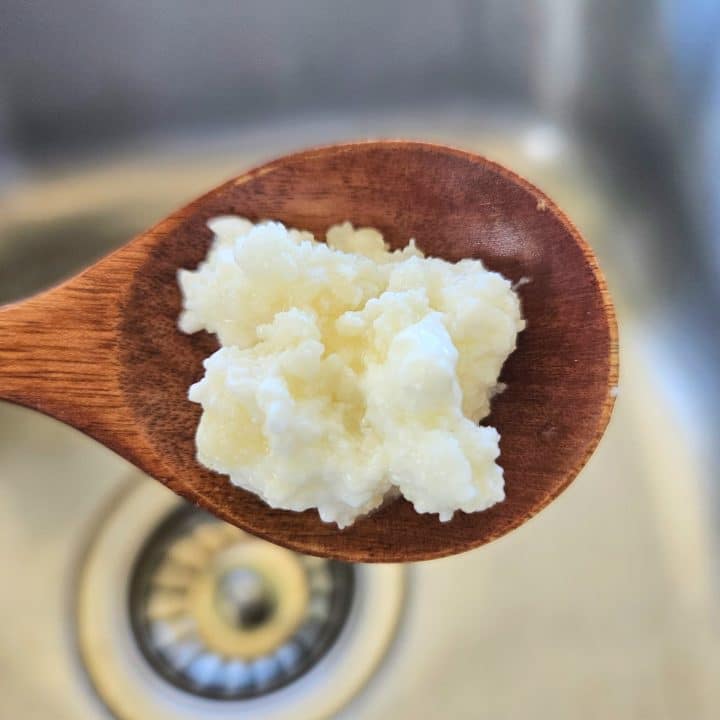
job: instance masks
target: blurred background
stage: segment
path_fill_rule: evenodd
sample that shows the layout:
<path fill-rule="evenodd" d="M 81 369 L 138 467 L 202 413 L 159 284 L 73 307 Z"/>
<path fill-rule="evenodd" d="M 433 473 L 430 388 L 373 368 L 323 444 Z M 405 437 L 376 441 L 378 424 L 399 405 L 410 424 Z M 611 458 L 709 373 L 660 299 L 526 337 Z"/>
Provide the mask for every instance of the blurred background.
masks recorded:
<path fill-rule="evenodd" d="M 614 419 L 597 453 L 569 490 L 535 519 L 507 537 L 466 555 L 407 567 L 346 565 L 303 557 L 250 538 L 196 511 L 92 441 L 31 411 L 0 403 L 0 717 L 27 720 L 234 718 L 313 720 L 317 718 L 698 719 L 720 718 L 720 505 L 719 392 L 720 222 L 720 5 L 711 1 L 534 0 L 293 1 L 289 0 L 109 2 L 4 0 L 0 5 L 0 303 L 26 296 L 87 265 L 198 193 L 264 159 L 309 145 L 356 138 L 405 137 L 447 142 L 506 163 L 548 192 L 580 227 L 599 256 L 617 305 L 621 336 L 621 382 Z M 296 621 L 290 630 L 278 622 L 278 605 L 291 607 Z"/>

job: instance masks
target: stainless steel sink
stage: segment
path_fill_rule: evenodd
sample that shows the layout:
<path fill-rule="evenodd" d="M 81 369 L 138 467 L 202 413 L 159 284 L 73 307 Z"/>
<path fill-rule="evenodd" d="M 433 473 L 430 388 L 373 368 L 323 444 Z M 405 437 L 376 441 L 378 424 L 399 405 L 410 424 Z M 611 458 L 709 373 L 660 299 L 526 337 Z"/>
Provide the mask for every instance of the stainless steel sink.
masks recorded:
<path fill-rule="evenodd" d="M 0 719 L 53 720 L 220 718 L 311 718 L 594 719 L 711 720 L 720 716 L 720 501 L 718 287 L 720 207 L 716 168 L 720 134 L 720 58 L 715 50 L 720 14 L 710 3 L 590 0 L 502 4 L 494 0 L 398 3 L 335 3 L 330 13 L 321 1 L 223 4 L 199 10 L 197 3 L 158 2 L 88 7 L 86 3 L 37 1 L 11 10 L 0 45 L 0 303 L 48 286 L 112 249 L 186 200 L 262 159 L 308 145 L 360 137 L 414 137 L 449 142 L 507 163 L 546 190 L 579 226 L 599 255 L 617 305 L 621 339 L 621 380 L 615 414 L 599 450 L 569 490 L 531 522 L 495 543 L 462 556 L 406 567 L 352 567 L 352 603 L 336 613 L 322 647 L 310 643 L 308 659 L 287 660 L 285 685 L 271 679 L 278 667 L 261 658 L 246 683 L 244 661 L 226 670 L 224 687 L 211 678 L 220 661 L 204 645 L 200 654 L 150 609 L 154 596 L 131 591 L 144 554 L 182 502 L 96 443 L 44 416 L 0 403 Z M 269 561 L 311 567 L 307 560 L 268 555 Z M 208 611 L 194 604 L 182 613 Z"/>
<path fill-rule="evenodd" d="M 526 526 L 491 545 L 459 557 L 412 566 L 399 630 L 383 663 L 346 709 L 344 717 L 383 718 L 613 717 L 712 718 L 720 711 L 717 558 L 718 536 L 712 506 L 709 417 L 703 415 L 701 376 L 686 374 L 676 342 L 690 330 L 687 317 L 672 311 L 651 266 L 653 237 L 664 232 L 658 214 L 615 185 L 608 162 L 560 128 L 525 117 L 480 115 L 470 124 L 464 111 L 337 119 L 292 129 L 285 126 L 160 146 L 139 156 L 120 154 L 95 165 L 27 179 L 8 188 L 3 199 L 0 245 L 0 286 L 5 300 L 43 286 L 118 244 L 185 199 L 263 157 L 294 147 L 359 134 L 425 136 L 480 151 L 515 167 L 546 189 L 573 217 L 600 255 L 617 304 L 621 330 L 622 372 L 617 409 L 605 440 L 581 476 L 557 502 Z M 17 718 L 96 718 L 108 713 L 84 668 L 76 637 L 77 597 L 84 557 L 99 542 L 96 536 L 133 472 L 126 463 L 74 431 L 25 409 L 0 406 L 0 455 L 5 501 L 0 507 L 0 561 L 4 575 L 0 637 L 1 707 Z M 192 699 L 180 697 L 177 718 L 192 710 Z M 137 541 L 131 522 L 125 529 L 128 546 Z"/>

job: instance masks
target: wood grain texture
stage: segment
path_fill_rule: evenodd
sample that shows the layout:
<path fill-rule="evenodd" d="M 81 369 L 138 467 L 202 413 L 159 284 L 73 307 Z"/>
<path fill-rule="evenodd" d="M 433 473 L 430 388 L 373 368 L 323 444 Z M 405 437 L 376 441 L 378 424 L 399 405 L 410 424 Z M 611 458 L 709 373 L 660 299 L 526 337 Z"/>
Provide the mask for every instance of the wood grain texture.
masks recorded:
<path fill-rule="evenodd" d="M 569 484 L 592 454 L 610 417 L 618 371 L 616 323 L 612 304 L 594 254 L 562 212 L 538 189 L 505 168 L 475 155 L 437 145 L 388 141 L 332 146 L 281 158 L 217 187 L 62 286 L 19 304 L 0 309 L 0 397 L 54 415 L 100 441 L 178 493 L 248 531 L 295 550 L 350 561 L 408 561 L 435 558 L 471 549 L 502 535 L 537 513 Z M 179 267 L 192 268 L 205 256 L 212 236 L 205 224 L 213 215 L 235 213 L 256 220 L 270 218 L 323 235 L 328 226 L 346 220 L 379 228 L 394 248 L 413 236 L 426 253 L 453 261 L 473 256 L 514 281 L 526 276 L 531 281 L 519 289 L 528 326 L 500 376 L 509 388 L 494 400 L 492 414 L 484 421 L 500 430 L 507 499 L 489 510 L 474 514 L 457 513 L 450 523 L 440 523 L 435 515 L 420 515 L 404 500 L 396 501 L 342 531 L 321 522 L 315 510 L 302 513 L 273 510 L 252 494 L 233 488 L 227 479 L 205 469 L 195 461 L 194 434 L 201 408 L 186 399 L 187 387 L 202 376 L 202 360 L 218 346 L 209 334 L 183 335 L 175 328 L 181 304 L 175 275 Z"/>

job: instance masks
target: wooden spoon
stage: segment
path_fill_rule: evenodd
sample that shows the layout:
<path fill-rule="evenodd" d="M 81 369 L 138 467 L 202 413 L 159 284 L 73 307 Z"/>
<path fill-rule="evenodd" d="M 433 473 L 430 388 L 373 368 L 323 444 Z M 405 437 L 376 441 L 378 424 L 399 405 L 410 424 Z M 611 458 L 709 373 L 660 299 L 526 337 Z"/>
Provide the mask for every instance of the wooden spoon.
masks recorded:
<path fill-rule="evenodd" d="M 612 304 L 595 256 L 565 215 L 537 188 L 502 166 L 470 153 L 431 144 L 387 141 L 336 145 L 284 157 L 253 170 L 210 191 L 77 276 L 51 290 L 20 303 L 0 308 L 0 398 L 42 411 L 95 438 L 179 494 L 249 532 L 298 551 L 349 561 L 409 561 L 435 558 L 468 550 L 498 537 L 529 519 L 568 486 L 595 449 L 611 415 L 618 372 L 616 323 Z M 456 513 L 451 522 L 441 523 L 435 515 L 417 514 L 409 503 L 399 499 L 342 531 L 321 522 L 315 510 L 298 513 L 276 510 L 195 462 L 194 436 L 201 408 L 186 399 L 188 387 L 202 376 L 202 360 L 218 347 L 214 337 L 203 333 L 188 337 L 176 329 L 181 300 L 176 280 L 177 268 L 193 268 L 205 257 L 211 237 L 206 220 L 229 212 L 256 220 L 270 218 L 323 236 L 328 226 L 346 220 L 380 229 L 393 248 L 414 237 L 425 253 L 452 261 L 474 256 L 514 281 L 531 280 L 519 290 L 528 324 L 501 375 L 508 388 L 493 401 L 492 415 L 485 420 L 502 433 L 500 463 L 505 469 L 506 501 L 477 514 Z"/>

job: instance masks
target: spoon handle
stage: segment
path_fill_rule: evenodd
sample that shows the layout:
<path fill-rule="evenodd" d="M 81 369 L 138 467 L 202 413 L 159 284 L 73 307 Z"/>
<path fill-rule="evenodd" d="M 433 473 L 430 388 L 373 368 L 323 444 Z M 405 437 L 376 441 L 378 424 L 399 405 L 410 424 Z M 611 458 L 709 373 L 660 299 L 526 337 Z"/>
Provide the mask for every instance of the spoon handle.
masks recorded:
<path fill-rule="evenodd" d="M 80 278 L 19 303 L 0 307 L 0 398 L 44 412 L 91 434 L 92 427 L 121 397 L 118 391 L 114 346 L 116 342 L 109 306 L 109 293 L 98 292 Z"/>

